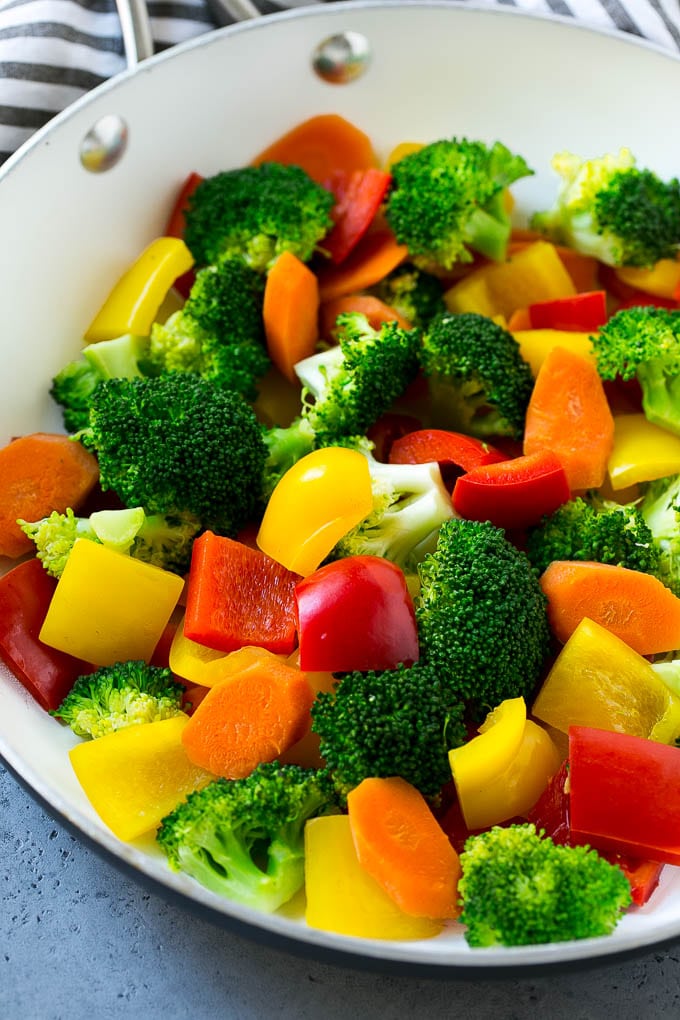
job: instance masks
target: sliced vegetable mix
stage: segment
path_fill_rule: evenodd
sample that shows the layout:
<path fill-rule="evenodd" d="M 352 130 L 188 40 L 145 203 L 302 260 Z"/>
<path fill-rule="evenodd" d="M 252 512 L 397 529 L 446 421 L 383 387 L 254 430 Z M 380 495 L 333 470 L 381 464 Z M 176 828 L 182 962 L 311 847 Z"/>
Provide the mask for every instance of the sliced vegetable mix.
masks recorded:
<path fill-rule="evenodd" d="M 551 210 L 515 209 L 509 188 L 536 170 L 504 145 L 459 138 L 398 142 L 384 160 L 360 127 L 330 113 L 299 124 L 243 166 L 208 176 L 193 168 L 167 211 L 165 232 L 133 260 L 83 331 L 83 349 L 53 378 L 51 390 L 68 434 L 37 433 L 14 438 L 0 453 L 0 551 L 12 564 L 0 579 L 0 657 L 56 726 L 72 728 L 71 766 L 94 810 L 121 841 L 156 836 L 169 865 L 216 893 L 265 912 L 290 904 L 304 885 L 308 926 L 360 938 L 417 940 L 460 931 L 472 948 L 608 936 L 623 913 L 653 900 L 665 869 L 680 865 L 680 444 L 680 184 L 639 168 L 626 149 L 591 160 L 566 152 L 554 157 L 561 183 Z"/>

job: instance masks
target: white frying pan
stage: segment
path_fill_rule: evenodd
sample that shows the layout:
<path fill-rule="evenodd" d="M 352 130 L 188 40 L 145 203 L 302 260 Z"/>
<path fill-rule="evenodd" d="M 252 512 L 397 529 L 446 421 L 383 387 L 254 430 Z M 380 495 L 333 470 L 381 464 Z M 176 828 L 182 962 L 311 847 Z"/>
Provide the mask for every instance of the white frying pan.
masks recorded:
<path fill-rule="evenodd" d="M 47 395 L 52 375 L 79 351 L 82 333 L 120 273 L 148 241 L 161 232 L 178 186 L 191 169 L 206 175 L 247 161 L 269 142 L 304 118 L 323 112 L 339 112 L 368 132 L 381 155 L 401 140 L 426 141 L 455 134 L 504 143 L 524 155 L 537 174 L 515 186 L 519 216 L 550 201 L 556 188 L 548 160 L 563 147 L 590 156 L 628 145 L 641 163 L 668 177 L 680 173 L 677 109 L 680 92 L 680 60 L 644 43 L 506 9 L 487 10 L 443 2 L 350 2 L 295 10 L 219 30 L 140 64 L 87 96 L 38 133 L 0 172 L 0 210 L 3 366 L 0 375 L 0 443 L 22 432 L 60 428 L 60 418 Z M 119 844 L 91 811 L 71 770 L 66 752 L 73 739 L 58 723 L 35 706 L 13 678 L 0 675 L 0 751 L 10 769 L 66 824 L 163 892 L 242 932 L 289 948 L 359 963 L 460 974 L 480 970 L 560 965 L 630 953 L 680 936 L 680 870 L 668 868 L 649 906 L 626 916 L 610 938 L 529 948 L 470 950 L 456 927 L 433 941 L 390 943 L 345 938 L 308 929 L 298 917 L 261 915 L 212 895 L 188 879 L 170 872 L 152 844 Z M 362 58 L 359 75 L 346 84 L 331 84 L 314 73 L 313 56 L 324 40 L 344 33 Z M 82 164 L 103 162 L 112 168 L 93 173 Z M 103 151 L 92 152 L 93 137 Z"/>

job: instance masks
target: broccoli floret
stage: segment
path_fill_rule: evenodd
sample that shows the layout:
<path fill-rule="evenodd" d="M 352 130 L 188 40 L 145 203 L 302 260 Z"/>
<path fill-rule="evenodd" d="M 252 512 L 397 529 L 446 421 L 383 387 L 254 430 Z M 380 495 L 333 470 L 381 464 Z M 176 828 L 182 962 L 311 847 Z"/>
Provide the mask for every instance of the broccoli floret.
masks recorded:
<path fill-rule="evenodd" d="M 270 368 L 270 360 L 265 349 L 262 310 L 264 284 L 263 277 L 237 258 L 228 258 L 199 271 L 186 303 L 163 324 L 155 323 L 151 330 L 148 361 L 145 367 L 150 374 L 166 371 L 196 372 L 226 388 L 240 393 L 251 402 L 257 398 L 257 382 Z"/>
<path fill-rule="evenodd" d="M 335 201 L 333 194 L 317 183 L 301 168 L 272 162 L 222 172 L 203 180 L 191 196 L 185 216 L 186 225 L 184 238 L 199 267 L 214 263 L 224 256 L 241 256 L 254 270 L 265 272 L 282 252 L 289 251 L 306 263 L 319 247 L 319 243 L 333 225 L 330 213 Z"/>
<path fill-rule="evenodd" d="M 340 445 L 359 446 L 368 429 L 405 389 L 417 374 L 420 333 L 416 330 L 404 330 L 394 322 L 385 323 L 377 330 L 371 327 L 365 314 L 347 313 L 338 317 L 339 343 L 297 363 L 295 370 L 302 385 L 302 412 L 289 426 L 264 429 L 264 439 L 268 449 L 266 492 L 271 492 L 279 478 L 301 457 L 318 447 Z"/>
<path fill-rule="evenodd" d="M 547 618 L 547 601 L 540 587 L 537 576 L 527 556 L 508 541 L 503 530 L 489 523 L 452 518 L 441 525 L 436 549 L 418 567 L 421 589 L 415 604 L 422 661 L 429 664 L 468 706 L 474 718 L 482 718 L 504 700 L 522 696 L 529 703 L 551 647 L 550 631 Z"/>
<path fill-rule="evenodd" d="M 657 575 L 659 568 L 659 553 L 650 530 L 639 508 L 632 504 L 623 505 L 589 495 L 588 499 L 577 497 L 564 504 L 551 514 L 544 517 L 539 524 L 528 531 L 525 550 L 536 570 L 541 574 L 553 560 L 593 561 L 620 566 Z"/>
<path fill-rule="evenodd" d="M 666 183 L 651 171 L 638 169 L 631 150 L 623 149 L 587 160 L 569 151 L 554 155 L 552 166 L 561 179 L 553 208 L 533 214 L 531 225 L 555 242 L 596 258 L 607 265 L 650 267 L 663 258 L 674 258 L 680 244 L 680 182 L 675 178 Z"/>
<path fill-rule="evenodd" d="M 523 434 L 526 412 L 533 388 L 533 378 L 529 364 L 521 356 L 519 345 L 512 334 L 488 317 L 475 313 L 445 313 L 435 317 L 424 335 L 420 357 L 423 372 L 428 384 L 433 426 L 460 431 L 482 438 L 493 436 L 507 436 L 518 438 Z"/>
<path fill-rule="evenodd" d="M 511 229 L 511 220 L 504 201 L 504 190 L 517 180 L 533 173 L 521 156 L 513 154 L 499 141 L 490 146 L 480 141 L 453 138 L 434 142 L 404 157 L 392 167 L 393 180 L 386 207 L 386 217 L 399 242 L 408 246 L 410 258 L 417 265 L 426 269 L 436 267 L 451 268 L 454 264 L 470 262 L 475 252 L 498 261 L 504 260 Z"/>
<path fill-rule="evenodd" d="M 638 508 L 641 515 L 649 529 L 659 558 L 656 574 L 662 582 L 680 597 L 680 474 L 646 483 Z"/>
<path fill-rule="evenodd" d="M 590 340 L 597 359 L 598 372 L 603 379 L 614 379 L 618 374 L 625 380 L 636 377 L 642 390 L 642 404 L 647 420 L 680 435 L 680 311 L 646 306 L 619 310 Z"/>
<path fill-rule="evenodd" d="M 426 555 L 434 550 L 442 523 L 454 516 L 450 495 L 443 482 L 438 463 L 410 464 L 383 464 L 368 455 L 374 506 L 370 514 L 344 536 L 331 552 L 331 559 L 355 555 L 372 555 L 386 558 L 399 566 L 406 575 L 415 575 L 418 565 Z"/>
<path fill-rule="evenodd" d="M 446 310 L 443 287 L 439 278 L 410 263 L 405 263 L 395 269 L 369 291 L 395 310 L 415 327 L 424 329 L 436 315 Z"/>
<path fill-rule="evenodd" d="M 183 519 L 193 515 L 203 527 L 220 534 L 233 535 L 260 512 L 266 449 L 255 413 L 241 396 L 199 376 L 188 373 L 169 373 L 156 377 L 130 380 L 114 379 L 101 382 L 93 396 L 87 440 L 98 456 L 101 488 L 114 490 L 126 506 L 141 506 L 148 515 L 162 514 Z"/>
<path fill-rule="evenodd" d="M 304 825 L 307 820 L 334 808 L 332 785 L 325 772 L 296 766 L 269 763 L 260 765 L 247 778 L 234 780 L 218 779 L 191 795 L 161 822 L 157 837 L 172 869 L 185 872 L 213 892 L 262 911 L 273 912 L 298 892 L 304 881 Z"/>
<path fill-rule="evenodd" d="M 399 776 L 418 788 L 426 797 L 437 798 L 443 787 L 451 778 L 448 751 L 466 740 L 462 705 L 453 685 L 437 669 L 417 663 L 411 666 L 399 665 L 395 670 L 354 672 L 343 675 L 332 692 L 319 692 L 312 706 L 312 729 L 320 736 L 320 752 L 332 774 L 341 799 L 365 778 Z"/>
<path fill-rule="evenodd" d="M 48 574 L 57 578 L 61 576 L 76 539 L 85 539 L 104 545 L 113 550 L 180 574 L 184 573 L 189 567 L 193 542 L 200 528 L 198 520 L 189 516 L 183 518 L 160 515 L 147 516 L 141 507 L 95 511 L 87 518 L 77 517 L 71 507 L 63 513 L 56 511 L 38 521 L 28 522 L 20 518 L 18 522 L 25 534 L 35 543 L 36 553 Z"/>
<path fill-rule="evenodd" d="M 89 675 L 80 676 L 58 709 L 51 712 L 69 726 L 77 736 L 96 738 L 112 733 L 127 726 L 160 721 L 182 713 L 182 700 L 185 689 L 184 685 L 175 680 L 169 668 L 149 665 L 142 660 L 129 660 L 101 667 Z"/>
<path fill-rule="evenodd" d="M 140 364 L 146 356 L 147 339 L 130 333 L 111 340 L 91 344 L 83 348 L 80 357 L 64 366 L 52 381 L 51 396 L 61 407 L 64 426 L 68 432 L 75 433 L 87 427 L 89 423 L 89 411 L 94 391 L 99 382 L 105 379 L 121 377 L 132 378 L 142 375 Z"/>
<path fill-rule="evenodd" d="M 632 902 L 629 882 L 620 868 L 601 857 L 589 847 L 557 845 L 537 831 L 532 823 L 497 827 L 467 839 L 461 858 L 462 875 L 458 887 L 463 909 L 459 919 L 466 926 L 465 939 L 473 947 L 533 945 L 602 936 L 612 932 L 621 916 Z"/>

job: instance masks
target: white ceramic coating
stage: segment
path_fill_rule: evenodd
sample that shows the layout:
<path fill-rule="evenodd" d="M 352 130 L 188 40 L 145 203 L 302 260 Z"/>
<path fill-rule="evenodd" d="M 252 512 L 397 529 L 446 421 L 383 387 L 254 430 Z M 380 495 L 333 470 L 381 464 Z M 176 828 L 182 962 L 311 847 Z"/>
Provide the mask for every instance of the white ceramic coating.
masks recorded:
<path fill-rule="evenodd" d="M 515 186 L 518 216 L 551 202 L 556 184 L 548 162 L 559 148 L 594 156 L 627 145 L 643 164 L 668 177 L 680 172 L 680 143 L 674 130 L 680 93 L 680 60 L 652 46 L 559 20 L 443 2 L 349 2 L 293 11 L 226 29 L 183 45 L 100 87 L 40 131 L 0 172 L 0 216 L 4 370 L 0 379 L 0 444 L 23 432 L 60 428 L 60 418 L 47 393 L 52 375 L 80 349 L 81 335 L 121 271 L 162 228 L 178 186 L 191 169 L 207 174 L 244 162 L 298 121 L 321 112 L 339 112 L 365 130 L 383 156 L 400 140 L 425 141 L 456 134 L 503 143 L 524 155 L 537 174 Z M 308 929 L 298 916 L 262 915 L 214 896 L 187 878 L 171 873 L 150 840 L 124 846 L 100 823 L 79 788 L 65 752 L 75 739 L 33 703 L 18 683 L 6 674 L 0 676 L 0 752 L 10 767 L 60 815 L 101 848 L 193 906 L 208 908 L 214 919 L 244 924 L 244 930 L 283 938 L 300 950 L 335 950 L 347 959 L 447 968 L 525 967 L 610 957 L 680 936 L 680 870 L 668 868 L 649 905 L 626 916 L 610 938 L 531 948 L 470 950 L 456 925 L 439 938 L 417 943 L 389 943 L 346 938 Z M 365 34 L 374 53 L 368 74 L 348 86 L 332 86 L 317 79 L 309 64 L 314 47 L 327 36 L 347 29 Z M 100 116 L 122 114 L 129 128 L 129 147 L 120 165 L 96 176 L 82 169 L 78 155 L 81 140 Z"/>

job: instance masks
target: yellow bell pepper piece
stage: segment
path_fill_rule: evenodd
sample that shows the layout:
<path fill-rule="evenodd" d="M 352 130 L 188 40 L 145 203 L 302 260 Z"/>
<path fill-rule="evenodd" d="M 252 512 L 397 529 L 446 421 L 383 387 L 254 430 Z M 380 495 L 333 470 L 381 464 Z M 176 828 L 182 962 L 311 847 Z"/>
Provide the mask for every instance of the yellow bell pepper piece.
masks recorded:
<path fill-rule="evenodd" d="M 188 721 L 186 715 L 178 715 L 166 720 L 130 726 L 94 740 L 82 742 L 71 749 L 69 755 L 73 769 L 85 793 L 98 815 L 120 840 L 129 841 L 157 827 L 161 820 L 192 792 L 203 787 L 215 777 L 191 763 L 182 745 L 181 734 Z"/>
<path fill-rule="evenodd" d="M 680 288 L 680 259 L 661 259 L 652 268 L 622 267 L 617 269 L 616 274 L 623 283 L 652 295 L 668 299 L 676 299 Z"/>
<path fill-rule="evenodd" d="M 680 700 L 658 676 L 649 662 L 618 637 L 593 621 L 585 617 L 560 651 L 532 706 L 532 715 L 567 734 L 570 726 L 584 726 L 628 734 L 671 744 L 680 734 Z"/>
<path fill-rule="evenodd" d="M 112 339 L 127 333 L 147 336 L 159 310 L 175 280 L 193 266 L 194 260 L 183 240 L 172 237 L 160 237 L 151 242 L 117 282 L 85 333 L 85 340 L 89 343 Z"/>
<path fill-rule="evenodd" d="M 458 792 L 481 789 L 505 770 L 519 751 L 526 721 L 526 705 L 522 697 L 504 700 L 496 709 L 489 713 L 485 721 L 479 728 L 479 735 L 460 747 L 449 750 L 449 760 Z"/>
<path fill-rule="evenodd" d="M 305 853 L 306 921 L 310 927 L 349 936 L 372 939 L 399 940 L 418 940 L 436 936 L 443 928 L 442 922 L 409 915 L 403 912 L 372 876 L 364 870 L 358 860 L 347 815 L 329 815 L 307 821 L 305 828 Z"/>
<path fill-rule="evenodd" d="M 404 158 L 409 155 L 420 150 L 424 147 L 424 143 L 404 141 L 396 145 L 391 151 L 385 163 L 385 167 L 388 171 L 397 163 Z"/>
<path fill-rule="evenodd" d="M 315 451 L 302 458 L 281 478 L 267 504 L 257 537 L 257 544 L 262 551 L 290 570 L 304 576 L 314 571 L 342 537 L 371 512 L 374 502 L 367 458 L 358 451 L 339 447 L 330 447 Z"/>
<path fill-rule="evenodd" d="M 225 658 L 228 653 L 214 649 L 194 641 L 184 635 L 182 620 L 176 630 L 170 648 L 168 658 L 169 667 L 175 675 L 190 683 L 208 687 L 213 685 L 210 681 L 212 664 Z"/>
<path fill-rule="evenodd" d="M 514 311 L 540 301 L 575 295 L 576 288 L 554 245 L 549 242 L 540 240 L 523 247 L 504 263 L 490 263 L 473 270 L 444 293 L 445 302 L 450 312 L 474 312 L 491 317 L 500 315 L 508 319 Z"/>
<path fill-rule="evenodd" d="M 650 422 L 643 413 L 614 416 L 614 445 L 608 463 L 609 480 L 613 490 L 618 491 L 641 482 L 650 481 L 680 472 L 680 437 Z"/>
<path fill-rule="evenodd" d="M 543 362 L 552 349 L 558 345 L 595 363 L 596 361 L 589 334 L 584 332 L 549 329 L 513 330 L 513 335 L 519 345 L 521 357 L 530 365 L 534 377 L 536 377 Z"/>
<path fill-rule="evenodd" d="M 521 748 L 527 722 L 525 701 L 522 697 L 504 700 L 498 707 L 488 714 L 484 722 L 479 728 L 479 735 L 460 747 L 449 750 L 449 760 L 459 802 L 464 819 L 469 828 L 481 828 L 474 808 L 478 799 L 480 804 L 480 817 L 485 817 L 491 804 L 495 804 L 497 797 L 492 794 L 492 799 L 484 800 L 486 788 L 497 782 L 510 768 Z"/>
<path fill-rule="evenodd" d="M 560 767 L 562 755 L 546 730 L 531 720 L 526 721 L 519 750 L 505 770 L 472 795 L 461 800 L 461 806 L 467 826 L 472 830 L 483 829 L 516 817 L 524 817 L 537 802 L 551 778 Z"/>
<path fill-rule="evenodd" d="M 107 665 L 130 659 L 149 660 L 178 601 L 183 588 L 183 579 L 175 574 L 133 558 L 86 539 L 77 539 L 53 595 L 39 635 L 40 641 L 96 665 Z"/>

